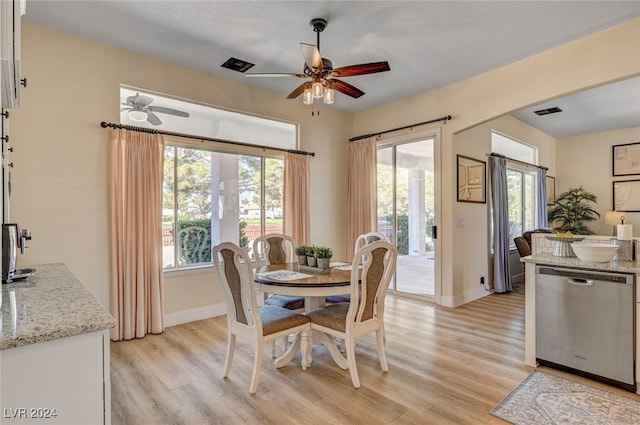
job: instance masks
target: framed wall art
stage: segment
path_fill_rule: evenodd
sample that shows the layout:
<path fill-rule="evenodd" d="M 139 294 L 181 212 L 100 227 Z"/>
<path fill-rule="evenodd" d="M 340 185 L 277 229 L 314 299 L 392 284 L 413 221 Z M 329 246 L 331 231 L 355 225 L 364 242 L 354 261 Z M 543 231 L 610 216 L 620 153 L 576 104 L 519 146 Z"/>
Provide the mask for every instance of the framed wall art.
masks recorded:
<path fill-rule="evenodd" d="M 457 202 L 486 203 L 486 162 L 457 154 Z"/>
<path fill-rule="evenodd" d="M 547 202 L 546 200 L 547 205 L 553 205 L 555 201 L 555 178 L 551 176 L 546 176 L 546 184 Z"/>
<path fill-rule="evenodd" d="M 629 180 L 625 181 L 613 181 L 613 211 L 640 212 L 640 180 Z"/>
<path fill-rule="evenodd" d="M 632 143 L 612 146 L 612 172 L 613 176 L 640 175 L 640 142 L 636 143 Z"/>

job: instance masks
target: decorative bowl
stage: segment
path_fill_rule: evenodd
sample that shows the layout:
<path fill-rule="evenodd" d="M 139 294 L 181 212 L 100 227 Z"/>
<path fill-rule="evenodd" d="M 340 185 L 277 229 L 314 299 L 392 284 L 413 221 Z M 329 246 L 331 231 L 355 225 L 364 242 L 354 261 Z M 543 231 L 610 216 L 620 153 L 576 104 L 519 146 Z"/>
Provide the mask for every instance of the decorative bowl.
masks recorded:
<path fill-rule="evenodd" d="M 574 252 L 579 259 L 586 262 L 609 262 L 615 255 L 620 246 L 616 245 L 599 243 L 580 243 L 578 242 L 570 244 Z"/>

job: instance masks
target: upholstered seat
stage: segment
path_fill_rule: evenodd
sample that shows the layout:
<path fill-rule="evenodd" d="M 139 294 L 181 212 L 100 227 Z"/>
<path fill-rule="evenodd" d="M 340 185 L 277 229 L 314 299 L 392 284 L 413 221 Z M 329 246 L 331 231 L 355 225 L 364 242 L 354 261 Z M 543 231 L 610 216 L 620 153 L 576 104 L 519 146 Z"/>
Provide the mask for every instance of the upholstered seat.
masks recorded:
<path fill-rule="evenodd" d="M 362 247 L 357 251 L 352 264 L 350 291 L 351 299 L 349 303 L 340 303 L 326 306 L 307 313 L 311 321 L 311 329 L 323 332 L 335 338 L 344 339 L 346 359 L 354 388 L 360 388 L 360 381 L 357 370 L 355 356 L 355 341 L 360 337 L 372 332 L 376 332 L 376 345 L 381 368 L 385 373 L 388 369 L 385 351 L 384 308 L 385 298 L 389 283 L 394 273 L 397 259 L 397 247 L 389 242 L 380 240 Z"/>
<path fill-rule="evenodd" d="M 295 310 L 304 309 L 305 306 L 304 297 L 296 296 L 291 296 L 275 294 L 268 296 L 265 300 L 265 304 L 287 309 L 291 310 Z"/>
<path fill-rule="evenodd" d="M 254 344 L 254 361 L 249 393 L 255 393 L 258 383 L 262 365 L 263 349 L 264 343 L 285 337 L 292 333 L 301 332 L 302 368 L 306 369 L 309 365 L 310 321 L 308 317 L 294 311 L 274 306 L 257 307 L 256 293 L 252 267 L 249 255 L 245 250 L 230 242 L 226 242 L 212 248 L 213 262 L 218 272 L 225 294 L 227 310 L 227 349 L 223 377 L 228 377 L 233 359 L 237 336 L 247 339 Z"/>
<path fill-rule="evenodd" d="M 296 244 L 292 237 L 283 234 L 271 233 L 255 239 L 253 243 L 253 255 L 257 265 L 262 266 L 262 265 L 281 264 L 294 262 L 295 248 Z M 276 294 L 272 294 L 265 297 L 265 304 L 293 310 L 302 310 L 305 306 L 305 299 L 301 296 L 291 296 Z M 271 352 L 273 358 L 277 354 L 274 340 Z M 283 339 L 283 344 L 286 348 L 289 339 L 286 335 Z"/>

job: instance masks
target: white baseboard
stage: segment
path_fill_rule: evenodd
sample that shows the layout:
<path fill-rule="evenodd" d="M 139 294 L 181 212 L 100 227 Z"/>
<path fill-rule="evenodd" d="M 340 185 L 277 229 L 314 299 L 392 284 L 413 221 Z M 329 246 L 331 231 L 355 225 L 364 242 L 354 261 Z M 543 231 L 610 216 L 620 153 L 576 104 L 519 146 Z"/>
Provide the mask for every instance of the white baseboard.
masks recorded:
<path fill-rule="evenodd" d="M 454 308 L 475 300 L 481 298 L 490 294 L 491 292 L 483 288 L 485 287 L 479 287 L 478 289 L 453 297 L 441 297 L 440 305 L 447 307 Z"/>
<path fill-rule="evenodd" d="M 177 325 L 219 316 L 226 314 L 226 303 L 202 307 L 166 314 L 164 317 L 165 327 Z"/>

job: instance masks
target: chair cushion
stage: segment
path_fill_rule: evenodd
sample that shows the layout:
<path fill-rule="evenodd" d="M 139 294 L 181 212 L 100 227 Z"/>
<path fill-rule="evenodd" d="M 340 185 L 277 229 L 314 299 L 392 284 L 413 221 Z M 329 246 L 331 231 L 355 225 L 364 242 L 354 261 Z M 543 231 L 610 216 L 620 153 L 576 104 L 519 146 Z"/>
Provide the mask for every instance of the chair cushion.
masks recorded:
<path fill-rule="evenodd" d="M 339 331 L 344 332 L 346 331 L 345 325 L 346 317 L 350 304 L 351 303 L 336 303 L 338 304 L 329 305 L 325 307 L 317 309 L 307 313 L 307 317 L 310 319 L 312 324 L 316 324 Z"/>
<path fill-rule="evenodd" d="M 284 308 L 268 305 L 259 308 L 259 311 L 263 327 L 263 335 L 265 336 L 301 325 L 309 322 L 309 318 L 306 316 Z"/>
<path fill-rule="evenodd" d="M 335 295 L 327 296 L 325 300 L 328 303 L 333 303 L 331 304 L 340 303 L 349 303 L 350 301 L 350 295 L 346 294 L 348 295 Z"/>
<path fill-rule="evenodd" d="M 265 304 L 268 305 L 275 306 L 291 310 L 302 309 L 304 308 L 304 297 L 300 296 L 295 296 L 277 295 L 278 294 L 269 296 L 265 301 Z"/>

